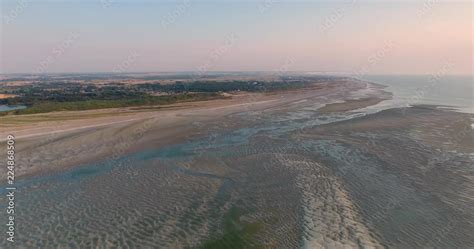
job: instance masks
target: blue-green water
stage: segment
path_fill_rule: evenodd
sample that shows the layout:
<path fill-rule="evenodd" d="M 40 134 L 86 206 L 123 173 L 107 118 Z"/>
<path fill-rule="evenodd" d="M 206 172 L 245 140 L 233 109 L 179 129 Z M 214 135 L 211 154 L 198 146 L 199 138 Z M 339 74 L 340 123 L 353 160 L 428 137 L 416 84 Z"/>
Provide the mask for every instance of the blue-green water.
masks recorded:
<path fill-rule="evenodd" d="M 467 208 L 473 202 L 461 197 L 472 189 L 470 184 L 469 157 L 457 152 L 443 151 L 417 136 L 428 131 L 446 136 L 449 124 L 466 118 L 459 114 L 445 114 L 420 110 L 415 114 L 381 113 L 371 116 L 367 114 L 393 107 L 406 106 L 404 100 L 414 92 L 409 82 L 421 82 L 422 76 L 404 79 L 397 85 L 397 76 L 374 76 L 373 82 L 390 85 L 395 97 L 372 108 L 348 112 L 322 113 L 317 110 L 321 105 L 319 98 L 295 102 L 271 111 L 245 111 L 225 118 L 220 125 L 225 127 L 234 122 L 244 124 L 233 130 L 217 129 L 211 134 L 161 148 L 150 148 L 131 154 L 79 166 L 64 172 L 18 180 L 18 245 L 35 248 L 115 246 L 119 247 L 134 246 L 155 248 L 196 247 L 209 237 L 218 237 L 222 231 L 222 220 L 229 207 L 237 206 L 248 213 L 242 220 L 263 225 L 259 241 L 264 241 L 282 248 L 333 246 L 382 245 L 401 248 L 422 247 L 458 247 L 462 245 L 472 245 L 473 211 Z M 446 97 L 432 104 L 436 99 L 425 93 L 417 104 L 450 105 L 460 107 L 463 102 Z M 412 120 L 417 122 L 398 126 L 397 121 Z M 378 121 L 367 130 L 365 120 Z M 425 166 L 436 155 L 435 166 Z M 460 85 L 466 86 L 465 78 L 461 78 Z M 386 117 L 394 121 L 384 124 Z M 433 233 L 440 240 L 432 241 Z M 466 100 L 468 96 L 463 94 L 460 99 Z M 450 137 L 442 137 L 445 142 Z"/>
<path fill-rule="evenodd" d="M 15 106 L 5 105 L 0 105 L 0 112 L 7 111 L 22 109 L 26 108 L 26 106 L 20 105 Z"/>
<path fill-rule="evenodd" d="M 436 77 L 429 75 L 367 75 L 361 79 L 387 86 L 386 90 L 393 93 L 394 96 L 392 100 L 385 101 L 377 106 L 385 108 L 403 107 L 421 104 L 436 105 L 452 107 L 458 111 L 469 113 L 474 113 L 474 84 L 472 75 L 443 75 Z"/>

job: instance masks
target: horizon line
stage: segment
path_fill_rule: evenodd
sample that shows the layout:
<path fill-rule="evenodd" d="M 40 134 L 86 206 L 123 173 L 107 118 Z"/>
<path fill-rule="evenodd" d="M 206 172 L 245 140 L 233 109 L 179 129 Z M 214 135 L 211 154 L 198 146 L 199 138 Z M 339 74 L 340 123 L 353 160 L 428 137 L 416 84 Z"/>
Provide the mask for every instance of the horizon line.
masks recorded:
<path fill-rule="evenodd" d="M 101 71 L 77 72 L 56 72 L 34 73 L 19 72 L 9 73 L 0 73 L 0 75 L 39 75 L 49 75 L 72 74 L 111 74 L 115 75 L 136 74 L 142 74 L 165 73 L 175 74 L 184 73 L 198 73 L 202 75 L 207 75 L 217 73 L 269 73 L 279 75 L 284 75 L 294 73 L 303 73 L 326 74 L 351 75 L 357 75 L 359 74 L 350 72 L 328 71 L 316 71 L 298 70 L 281 72 L 275 71 L 257 70 L 253 71 L 247 70 L 237 71 L 208 71 L 205 73 L 201 73 L 198 71 L 182 70 L 184 71 L 137 71 L 123 72 Z M 370 73 L 364 74 L 361 76 L 368 75 L 431 75 L 435 73 L 398 73 Z M 474 72 L 469 73 L 447 73 L 444 75 L 469 75 L 474 76 Z"/>

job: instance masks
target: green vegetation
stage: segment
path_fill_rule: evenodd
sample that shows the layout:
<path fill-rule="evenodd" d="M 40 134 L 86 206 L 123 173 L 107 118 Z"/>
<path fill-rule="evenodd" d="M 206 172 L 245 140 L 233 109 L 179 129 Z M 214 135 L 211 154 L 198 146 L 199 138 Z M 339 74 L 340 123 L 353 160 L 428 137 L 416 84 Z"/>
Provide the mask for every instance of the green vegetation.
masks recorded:
<path fill-rule="evenodd" d="M 232 81 L 198 81 L 186 83 L 178 81 L 174 84 L 170 84 L 162 85 L 158 83 L 149 83 L 137 85 L 138 89 L 149 91 L 155 91 L 172 93 L 193 92 L 219 92 L 242 91 L 254 92 L 261 91 L 259 92 L 267 91 L 292 89 L 306 86 L 311 82 L 297 80 L 292 82 L 286 81 L 263 82 L 261 81 L 239 81 L 236 80 Z"/>
<path fill-rule="evenodd" d="M 69 111 L 142 106 L 157 108 L 157 106 L 186 101 L 206 100 L 223 97 L 221 93 L 241 91 L 254 92 L 269 92 L 277 90 L 285 90 L 305 87 L 317 82 L 327 81 L 334 78 L 323 76 L 282 76 L 270 81 L 266 80 L 232 80 L 226 76 L 210 75 L 201 80 L 193 80 L 192 75 L 187 74 L 167 75 L 158 75 L 152 76 L 142 75 L 138 77 L 106 74 L 59 74 L 61 75 L 41 76 L 36 77 L 34 81 L 28 78 L 11 78 L 0 81 L 1 82 L 27 82 L 23 84 L 0 84 L 0 93 L 11 94 L 17 97 L 0 99 L 0 105 L 7 105 L 11 106 L 20 105 L 28 106 L 24 109 L 0 112 L 0 116 L 6 115 L 42 113 L 58 111 Z M 147 80 L 146 83 L 130 84 L 126 80 L 138 80 L 136 79 Z"/>
<path fill-rule="evenodd" d="M 185 94 L 180 94 L 160 96 L 144 96 L 139 98 L 135 97 L 130 98 L 103 100 L 94 99 L 90 100 L 61 102 L 57 101 L 45 101 L 37 103 L 25 109 L 16 110 L 0 113 L 1 115 L 14 114 L 28 114 L 43 113 L 57 111 L 71 111 L 86 110 L 110 108 L 129 107 L 133 106 L 162 105 L 171 104 L 181 102 L 205 100 L 219 98 L 223 98 L 220 94 L 212 93 L 187 93 Z"/>
<path fill-rule="evenodd" d="M 91 84 L 76 84 L 57 82 L 46 82 L 44 83 L 37 83 L 33 85 L 20 87 L 20 88 L 11 90 L 6 88 L 2 92 L 14 94 L 19 96 L 14 98 L 0 99 L 0 104 L 11 105 L 24 105 L 31 106 L 43 102 L 71 102 L 78 101 L 101 100 L 114 100 L 138 98 L 149 96 L 150 95 L 129 86 L 117 85 L 108 85 L 99 87 Z"/>
<path fill-rule="evenodd" d="M 224 218 L 224 232 L 219 238 L 211 239 L 203 243 L 200 248 L 203 249 L 215 249 L 228 248 L 232 249 L 245 248 L 265 248 L 259 242 L 256 237 L 256 235 L 262 228 L 262 224 L 258 223 L 249 223 L 241 222 L 240 219 L 242 215 L 242 210 L 236 207 L 232 207 L 229 211 Z"/>

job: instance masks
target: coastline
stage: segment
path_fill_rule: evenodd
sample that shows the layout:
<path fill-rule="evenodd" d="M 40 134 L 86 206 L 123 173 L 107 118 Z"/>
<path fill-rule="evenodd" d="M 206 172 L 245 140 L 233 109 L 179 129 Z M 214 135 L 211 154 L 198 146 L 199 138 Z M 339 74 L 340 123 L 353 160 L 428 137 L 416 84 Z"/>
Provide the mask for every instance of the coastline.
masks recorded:
<path fill-rule="evenodd" d="M 106 228 L 117 233 L 132 230 L 138 233 L 148 233 L 147 228 L 133 221 L 116 224 L 114 217 L 135 217 L 135 211 L 150 217 L 162 217 L 166 212 L 166 219 L 151 219 L 156 227 L 170 227 L 169 231 L 159 230 L 150 239 L 166 247 L 191 236 L 201 243 L 225 243 L 218 237 L 227 232 L 219 228 L 228 213 L 237 212 L 236 222 L 243 227 L 254 226 L 259 228 L 249 235 L 255 243 L 263 241 L 282 247 L 297 247 L 307 245 L 330 246 L 407 246 L 412 244 L 431 245 L 429 234 L 442 232 L 437 228 L 448 226 L 446 212 L 457 225 L 448 227 L 454 231 L 447 240 L 453 243 L 474 244 L 467 236 L 462 237 L 462 232 L 474 230 L 469 222 L 474 218 L 459 210 L 472 210 L 472 176 L 466 168 L 472 149 L 471 115 L 440 109 L 434 106 L 417 106 L 405 108 L 392 108 L 372 113 L 364 113 L 360 111 L 376 101 L 380 102 L 388 96 L 382 89 L 357 82 L 340 82 L 308 89 L 253 95 L 242 94 L 226 100 L 210 101 L 159 109 L 155 111 L 122 110 L 121 116 L 109 115 L 84 120 L 78 112 L 75 120 L 59 123 L 64 130 L 54 135 L 37 135 L 48 123 L 20 127 L 21 135 L 31 135 L 17 140 L 21 166 L 32 166 L 21 168 L 18 181 L 22 205 L 29 211 L 21 217 L 19 224 L 34 224 L 21 229 L 37 237 L 49 236 L 49 231 L 59 224 L 74 232 L 77 245 L 88 242 L 88 238 L 81 237 L 81 227 L 93 225 Z M 55 213 L 70 220 L 80 215 L 80 227 L 43 216 L 39 220 L 34 207 L 57 205 L 62 207 Z M 416 215 L 415 222 L 387 223 L 401 213 L 405 215 Z M 121 244 L 113 238 L 100 238 L 100 243 Z M 112 196 L 134 200 L 132 205 L 118 201 Z M 191 225 L 181 217 L 190 215 L 190 211 L 195 222 Z M 53 245 L 63 245 L 66 241 L 57 236 Z M 112 222 L 98 222 L 94 217 L 98 215 Z M 413 225 L 418 227 L 416 235 L 407 232 Z M 22 238 L 25 243 L 36 244 L 32 238 Z M 181 246 L 199 245 L 182 242 Z M 63 117 L 73 113 L 56 113 Z"/>
<path fill-rule="evenodd" d="M 8 134 L 13 134 L 17 138 L 18 152 L 22 155 L 17 168 L 17 177 L 29 177 L 38 174 L 42 175 L 65 170 L 75 166 L 135 152 L 148 148 L 157 148 L 182 142 L 192 137 L 206 136 L 206 126 L 212 127 L 212 123 L 222 123 L 225 118 L 239 113 L 269 111 L 304 100 L 324 97 L 324 101 L 329 103 L 349 96 L 351 92 L 368 87 L 364 83 L 352 81 L 317 83 L 313 87 L 266 93 L 236 93 L 231 98 L 175 104 L 167 106 L 161 106 L 157 111 L 136 110 L 132 108 L 106 109 L 90 111 L 59 112 L 44 114 L 36 114 L 1 117 L 0 136 L 3 140 Z M 361 103 L 357 100 L 346 102 L 347 109 L 356 109 L 384 100 L 371 97 L 371 101 Z M 229 130 L 239 126 L 238 122 L 229 123 L 225 129 Z"/>

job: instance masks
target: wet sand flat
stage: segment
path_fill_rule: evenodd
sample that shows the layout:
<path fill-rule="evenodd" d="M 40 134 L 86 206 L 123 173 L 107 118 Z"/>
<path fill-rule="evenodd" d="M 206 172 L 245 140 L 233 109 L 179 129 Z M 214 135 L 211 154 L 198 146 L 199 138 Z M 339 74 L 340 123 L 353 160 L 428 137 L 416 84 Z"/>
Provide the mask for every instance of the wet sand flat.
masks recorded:
<path fill-rule="evenodd" d="M 269 109 L 284 105 L 303 99 L 320 96 L 329 96 L 328 101 L 344 93 L 341 89 L 347 92 L 364 87 L 361 82 L 337 82 L 317 83 L 311 88 L 271 93 L 238 93 L 230 98 L 209 101 L 182 103 L 163 107 L 157 111 L 141 110 L 134 108 L 110 109 L 90 111 L 65 112 L 1 117 L 0 136 L 3 140 L 9 134 L 13 134 L 18 142 L 17 151 L 25 156 L 19 158 L 19 165 L 16 169 L 16 176 L 42 174 L 109 157 L 114 158 L 121 155 L 147 148 L 172 144 L 193 136 L 205 134 L 210 128 L 229 129 L 221 125 L 212 125 L 213 122 L 220 124 L 226 116 L 238 113 Z M 226 126 L 238 126 L 237 122 Z M 0 149 L 6 145 L 2 144 Z M 5 169 L 1 167 L 0 172 Z"/>
<path fill-rule="evenodd" d="M 474 230 L 474 194 L 474 172 L 472 166 L 474 151 L 472 144 L 474 133 L 470 126 L 473 115 L 457 113 L 438 109 L 434 106 L 418 106 L 416 107 L 386 110 L 376 114 L 304 130 L 293 136 L 316 152 L 319 161 L 326 165 L 346 187 L 351 200 L 357 204 L 360 216 L 384 246 L 392 248 L 425 248 L 429 247 L 450 248 L 467 248 L 474 245 L 474 238 L 470 235 Z"/>
<path fill-rule="evenodd" d="M 218 106 L 210 102 L 203 103 L 206 107 L 186 110 L 146 111 L 134 115 L 145 115 L 142 119 L 62 132 L 51 141 L 23 130 L 25 137 L 18 140 L 23 159 L 32 165 L 22 169 L 23 175 L 18 183 L 19 199 L 18 241 L 25 247 L 95 247 L 226 248 L 230 245 L 242 245 L 247 248 L 466 248 L 474 246 L 474 231 L 472 145 L 471 115 L 444 110 L 431 106 L 390 109 L 370 114 L 358 110 L 388 96 L 382 88 L 361 82 L 343 82 L 328 87 L 276 93 Z M 157 119 L 166 114 L 165 125 L 157 125 L 149 115 L 156 115 Z M 87 154 L 87 161 L 73 161 L 81 157 L 78 153 Z M 37 151 L 42 140 L 44 151 Z M 364 94 L 352 94 L 362 89 Z M 379 96 L 377 101 L 367 100 Z"/>

